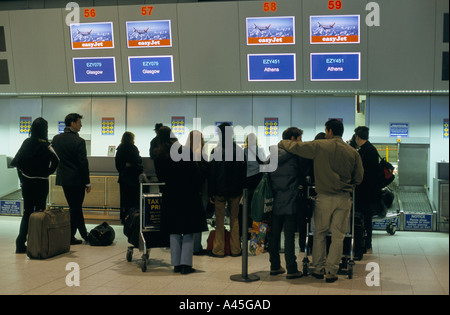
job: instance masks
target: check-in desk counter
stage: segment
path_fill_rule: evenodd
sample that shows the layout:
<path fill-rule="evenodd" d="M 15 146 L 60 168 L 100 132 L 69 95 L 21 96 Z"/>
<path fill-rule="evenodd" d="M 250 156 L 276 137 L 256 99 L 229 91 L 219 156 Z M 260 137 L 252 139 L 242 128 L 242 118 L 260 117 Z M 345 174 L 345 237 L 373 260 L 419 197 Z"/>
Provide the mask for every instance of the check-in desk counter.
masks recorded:
<path fill-rule="evenodd" d="M 115 161 L 114 157 L 88 157 L 90 171 L 91 191 L 90 193 L 85 195 L 83 206 L 83 208 L 111 209 L 120 208 L 120 199 L 118 179 L 118 173 L 115 167 Z M 50 205 L 57 206 L 67 206 L 67 204 L 62 187 L 56 185 L 56 175 L 51 175 L 49 185 L 50 185 L 49 198 Z"/>
<path fill-rule="evenodd" d="M 86 194 L 83 204 L 83 209 L 85 213 L 88 211 L 97 211 L 96 218 L 101 219 L 100 211 L 109 217 L 113 214 L 118 216 L 120 205 L 120 189 L 118 181 L 118 173 L 115 167 L 115 157 L 88 157 L 90 173 L 91 190 L 90 194 Z M 49 196 L 49 204 L 56 207 L 67 207 L 67 204 L 62 187 L 56 185 L 56 175 L 51 175 L 49 183 L 50 187 Z M 149 178 L 154 176 L 153 161 L 148 158 L 143 158 L 144 171 Z"/>

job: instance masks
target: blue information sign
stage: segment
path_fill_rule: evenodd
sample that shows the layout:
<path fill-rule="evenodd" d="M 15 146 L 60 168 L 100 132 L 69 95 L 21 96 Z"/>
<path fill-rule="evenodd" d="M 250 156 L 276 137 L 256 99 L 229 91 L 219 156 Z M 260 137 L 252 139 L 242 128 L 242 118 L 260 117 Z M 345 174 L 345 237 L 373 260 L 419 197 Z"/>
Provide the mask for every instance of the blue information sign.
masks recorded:
<path fill-rule="evenodd" d="M 144 83 L 167 82 L 174 82 L 173 65 L 173 56 L 150 56 L 146 57 L 129 57 L 129 65 L 130 83 Z"/>
<path fill-rule="evenodd" d="M 431 231 L 432 229 L 432 218 L 433 218 L 432 214 L 405 214 L 405 224 L 404 229 L 407 230 L 422 230 Z"/>
<path fill-rule="evenodd" d="M 311 81 L 360 81 L 360 52 L 355 53 L 312 53 L 310 56 L 310 63 Z"/>
<path fill-rule="evenodd" d="M 77 83 L 116 83 L 115 57 L 97 57 L 95 58 L 73 58 L 74 82 Z"/>
<path fill-rule="evenodd" d="M 409 135 L 409 123 L 390 123 L 390 137 L 408 137 Z"/>
<path fill-rule="evenodd" d="M 295 54 L 248 54 L 248 81 L 296 81 L 296 60 Z"/>
<path fill-rule="evenodd" d="M 6 201 L 2 200 L 1 202 L 0 200 L 0 214 L 15 215 L 20 215 L 21 213 L 21 201 L 19 200 L 10 200 Z"/>

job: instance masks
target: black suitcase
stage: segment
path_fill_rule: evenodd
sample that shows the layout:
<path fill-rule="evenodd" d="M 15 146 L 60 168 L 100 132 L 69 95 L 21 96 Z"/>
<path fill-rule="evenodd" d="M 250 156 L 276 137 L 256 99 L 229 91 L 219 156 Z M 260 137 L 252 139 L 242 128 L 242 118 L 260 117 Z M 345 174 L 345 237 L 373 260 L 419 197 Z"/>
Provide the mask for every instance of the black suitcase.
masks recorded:
<path fill-rule="evenodd" d="M 139 249 L 140 225 L 140 216 L 139 209 L 131 208 L 128 214 L 125 218 L 124 229 L 124 233 L 128 238 L 128 242 L 135 247 Z M 160 231 L 149 231 L 143 233 L 147 248 L 170 247 L 170 242 L 168 234 Z"/>

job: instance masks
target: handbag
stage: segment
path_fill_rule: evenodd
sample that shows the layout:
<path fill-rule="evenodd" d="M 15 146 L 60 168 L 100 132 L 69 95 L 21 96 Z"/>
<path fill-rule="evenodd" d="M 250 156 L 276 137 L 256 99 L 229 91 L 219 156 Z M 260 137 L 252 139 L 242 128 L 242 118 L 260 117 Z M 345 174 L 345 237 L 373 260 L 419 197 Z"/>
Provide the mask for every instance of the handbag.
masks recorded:
<path fill-rule="evenodd" d="M 91 230 L 88 236 L 88 240 L 90 245 L 93 246 L 108 246 L 112 244 L 115 238 L 115 232 L 113 228 L 106 222 L 101 223 L 103 224 L 97 226 Z"/>
<path fill-rule="evenodd" d="M 269 174 L 265 172 L 260 182 L 257 186 L 254 192 L 251 204 L 251 217 L 253 221 L 257 222 L 261 222 L 268 219 L 272 213 L 273 207 L 273 202 L 274 200 Z"/>

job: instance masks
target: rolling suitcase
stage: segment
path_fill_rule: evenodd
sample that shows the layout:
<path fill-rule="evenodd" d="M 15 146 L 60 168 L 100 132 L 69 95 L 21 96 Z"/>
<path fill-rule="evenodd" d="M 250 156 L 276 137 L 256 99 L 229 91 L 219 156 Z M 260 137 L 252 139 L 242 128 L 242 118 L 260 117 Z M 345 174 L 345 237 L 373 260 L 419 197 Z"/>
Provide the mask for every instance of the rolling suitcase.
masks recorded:
<path fill-rule="evenodd" d="M 27 249 L 27 253 L 28 257 L 38 259 L 44 259 L 64 253 L 68 252 L 70 249 L 71 234 L 70 217 L 70 213 L 68 209 L 48 209 L 48 210 L 32 213 L 29 219 L 29 223 Z"/>

